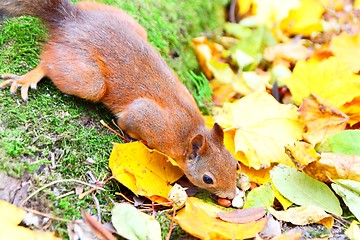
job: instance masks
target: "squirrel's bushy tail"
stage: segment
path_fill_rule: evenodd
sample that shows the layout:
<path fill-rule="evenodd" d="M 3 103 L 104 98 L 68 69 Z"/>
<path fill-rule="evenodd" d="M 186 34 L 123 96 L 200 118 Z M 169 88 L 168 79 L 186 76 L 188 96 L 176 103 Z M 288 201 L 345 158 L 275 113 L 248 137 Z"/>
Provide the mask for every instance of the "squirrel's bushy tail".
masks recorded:
<path fill-rule="evenodd" d="M 51 23 L 56 23 L 64 19 L 75 16 L 77 14 L 78 10 L 75 5 L 71 4 L 68 0 L 0 0 L 0 17 L 12 17 L 26 15 L 37 17 L 41 19 L 46 23 L 53 24 Z"/>

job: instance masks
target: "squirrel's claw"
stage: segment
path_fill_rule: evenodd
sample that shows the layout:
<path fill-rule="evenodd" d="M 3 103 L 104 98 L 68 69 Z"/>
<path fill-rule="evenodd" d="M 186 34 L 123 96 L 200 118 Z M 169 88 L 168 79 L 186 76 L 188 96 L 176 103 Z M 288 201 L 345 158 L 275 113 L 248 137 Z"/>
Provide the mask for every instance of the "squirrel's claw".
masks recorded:
<path fill-rule="evenodd" d="M 39 66 L 34 69 L 26 74 L 22 76 L 18 76 L 13 74 L 4 74 L 0 76 L 0 78 L 5 80 L 4 82 L 0 83 L 0 88 L 4 88 L 8 86 L 10 86 L 10 92 L 13 96 L 16 92 L 18 87 L 21 87 L 21 96 L 24 101 L 27 102 L 28 98 L 28 90 L 30 86 L 32 89 L 36 89 L 37 83 L 44 77 L 44 73 L 41 68 L 40 66 Z"/>

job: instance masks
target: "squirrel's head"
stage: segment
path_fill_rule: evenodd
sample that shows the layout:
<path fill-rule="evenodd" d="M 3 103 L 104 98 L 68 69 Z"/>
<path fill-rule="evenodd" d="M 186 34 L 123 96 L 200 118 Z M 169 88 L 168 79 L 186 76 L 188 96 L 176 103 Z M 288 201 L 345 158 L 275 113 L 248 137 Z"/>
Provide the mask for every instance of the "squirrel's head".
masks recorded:
<path fill-rule="evenodd" d="M 219 125 L 215 123 L 212 129 L 205 132 L 197 134 L 191 138 L 186 154 L 186 163 L 185 161 L 186 169 L 185 174 L 192 183 L 199 187 L 214 193 L 219 197 L 223 198 L 234 199 L 236 192 L 236 180 L 237 162 L 227 149 L 224 146 L 223 142 L 224 134 L 222 129 Z"/>

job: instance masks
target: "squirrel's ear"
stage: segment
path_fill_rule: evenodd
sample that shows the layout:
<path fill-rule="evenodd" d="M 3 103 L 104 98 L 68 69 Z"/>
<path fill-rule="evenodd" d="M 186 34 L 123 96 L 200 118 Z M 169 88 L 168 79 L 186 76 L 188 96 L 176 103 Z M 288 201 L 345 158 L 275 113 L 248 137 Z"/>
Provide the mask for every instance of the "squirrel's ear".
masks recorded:
<path fill-rule="evenodd" d="M 220 126 L 219 124 L 215 123 L 212 129 L 211 128 L 211 133 L 214 138 L 215 139 L 222 143 L 224 138 L 224 134 L 223 130 Z"/>
<path fill-rule="evenodd" d="M 190 148 L 191 146 L 190 154 L 190 158 L 193 159 L 197 157 L 199 155 L 203 154 L 205 151 L 206 139 L 204 135 L 202 134 L 196 134 L 190 141 Z"/>

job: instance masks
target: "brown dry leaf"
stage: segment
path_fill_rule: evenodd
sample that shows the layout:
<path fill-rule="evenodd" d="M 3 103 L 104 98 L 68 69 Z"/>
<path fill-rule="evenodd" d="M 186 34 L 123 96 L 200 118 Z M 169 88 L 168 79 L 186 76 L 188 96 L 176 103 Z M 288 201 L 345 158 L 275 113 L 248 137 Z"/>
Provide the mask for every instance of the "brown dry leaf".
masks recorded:
<path fill-rule="evenodd" d="M 314 146 L 319 143 L 326 139 L 327 136 L 330 136 L 344 130 L 349 119 L 350 118 L 338 109 L 328 104 L 324 100 L 317 96 L 312 95 L 309 97 L 304 99 L 302 104 L 299 109 L 299 112 L 302 114 L 307 130 L 303 137 Z"/>
<path fill-rule="evenodd" d="M 309 57 L 311 51 L 300 43 L 296 43 L 290 42 L 288 43 L 281 43 L 274 46 L 267 47 L 264 52 L 264 58 L 268 61 L 275 61 L 281 59 L 286 60 L 290 62 L 295 62 L 299 60 L 303 60 Z"/>
<path fill-rule="evenodd" d="M 327 214 L 324 210 L 318 207 L 310 205 L 306 206 L 303 206 L 290 208 L 284 211 L 277 211 L 271 207 L 268 208 L 268 211 L 277 219 L 283 221 L 289 222 L 295 225 L 306 225 L 312 223 L 319 223 L 323 224 L 326 228 L 331 229 L 333 225 L 334 219 L 331 215 Z"/>
<path fill-rule="evenodd" d="M 55 237 L 54 233 L 50 232 L 44 232 L 32 230 L 25 227 L 19 225 L 25 216 L 27 212 L 3 200 L 0 200 L 0 240 L 16 239 L 20 240 L 24 239 L 50 240 L 54 239 L 59 240 L 60 238 Z"/>
<path fill-rule="evenodd" d="M 145 196 L 156 202 L 168 202 L 167 197 L 172 187 L 170 184 L 178 180 L 183 175 L 182 171 L 171 163 L 171 159 L 167 156 L 155 150 L 150 150 L 143 144 L 139 142 L 131 142 L 133 143 L 119 144 L 115 144 L 109 160 L 109 166 L 115 179 L 131 190 L 134 194 Z"/>
<path fill-rule="evenodd" d="M 331 183 L 331 179 L 348 179 L 360 182 L 360 156 L 356 155 L 350 155 L 330 153 L 322 153 L 319 161 L 314 162 L 304 169 L 306 173 L 323 182 Z"/>
<path fill-rule="evenodd" d="M 253 238 L 264 228 L 268 218 L 263 218 L 259 220 L 245 224 L 236 224 L 222 221 L 216 217 L 219 211 L 224 210 L 221 207 L 207 203 L 199 199 L 192 197 L 187 199 L 185 208 L 179 211 L 174 219 L 180 226 L 183 229 L 190 234 L 201 239 L 240 239 Z"/>
<path fill-rule="evenodd" d="M 339 35 L 332 38 L 329 48 L 334 54 L 336 56 L 348 63 L 352 71 L 356 73 L 360 71 L 360 58 L 359 60 L 360 52 L 360 34 L 357 34 L 351 35 L 345 32 L 344 32 Z"/>
<path fill-rule="evenodd" d="M 284 148 L 286 148 L 286 152 L 293 161 L 298 169 L 302 169 L 312 162 L 317 161 L 320 157 L 316 151 L 311 144 L 304 142 L 300 141 L 296 141 L 293 146 L 288 145 Z"/>
<path fill-rule="evenodd" d="M 218 217 L 224 221 L 232 223 L 242 224 L 247 223 L 258 220 L 266 215 L 266 211 L 264 207 L 260 207 L 258 208 L 237 209 L 231 212 L 227 211 L 222 211 L 218 212 Z"/>

